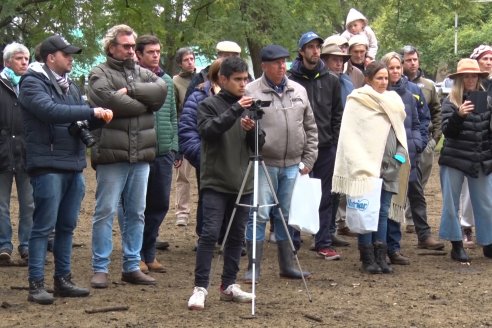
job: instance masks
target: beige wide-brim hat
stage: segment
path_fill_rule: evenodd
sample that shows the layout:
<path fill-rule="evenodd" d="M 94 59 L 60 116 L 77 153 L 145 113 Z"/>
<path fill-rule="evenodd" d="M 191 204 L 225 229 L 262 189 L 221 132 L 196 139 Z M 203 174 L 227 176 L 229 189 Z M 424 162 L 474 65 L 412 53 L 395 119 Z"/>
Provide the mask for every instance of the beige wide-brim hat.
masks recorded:
<path fill-rule="evenodd" d="M 489 73 L 487 72 L 481 71 L 477 61 L 475 59 L 465 58 L 463 59 L 462 59 L 458 62 L 457 69 L 456 73 L 451 74 L 447 77 L 454 79 L 462 75 L 467 74 L 478 74 L 479 78 L 484 78 L 488 77 Z"/>
<path fill-rule="evenodd" d="M 348 61 L 351 56 L 351 55 L 348 54 L 343 52 L 340 48 L 340 47 L 335 44 L 327 44 L 323 46 L 321 52 L 321 56 L 325 55 L 333 55 L 342 57 L 344 62 Z"/>

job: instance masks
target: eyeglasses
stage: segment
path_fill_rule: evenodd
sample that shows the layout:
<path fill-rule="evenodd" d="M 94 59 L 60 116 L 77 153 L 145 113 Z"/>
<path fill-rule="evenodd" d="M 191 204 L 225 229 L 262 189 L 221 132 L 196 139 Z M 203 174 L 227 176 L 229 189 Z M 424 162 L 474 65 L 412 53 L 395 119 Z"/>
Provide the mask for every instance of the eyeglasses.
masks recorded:
<path fill-rule="evenodd" d="M 136 44 L 125 44 L 117 43 L 117 42 L 114 44 L 122 46 L 125 50 L 129 50 L 131 49 L 135 50 L 136 46 Z"/>

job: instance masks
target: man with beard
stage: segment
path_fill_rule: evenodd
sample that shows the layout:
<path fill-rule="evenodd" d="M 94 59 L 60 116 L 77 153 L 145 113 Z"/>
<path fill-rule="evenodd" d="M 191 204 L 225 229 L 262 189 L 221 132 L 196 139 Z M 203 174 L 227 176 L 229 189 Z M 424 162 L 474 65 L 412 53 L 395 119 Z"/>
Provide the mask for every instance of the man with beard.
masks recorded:
<path fill-rule="evenodd" d="M 315 237 L 315 250 L 319 256 L 327 260 L 339 260 L 340 256 L 334 248 L 330 228 L 333 219 L 332 212 L 332 199 L 331 188 L 335 157 L 343 110 L 341 98 L 341 89 L 338 77 L 328 71 L 324 64 L 320 59 L 321 47 L 323 41 L 315 32 L 307 32 L 301 36 L 298 45 L 298 56 L 292 65 L 289 78 L 299 83 L 306 89 L 316 122 L 318 133 L 318 156 L 313 168 L 313 177 L 321 179 L 322 187 L 322 197 L 319 209 L 320 228 Z"/>

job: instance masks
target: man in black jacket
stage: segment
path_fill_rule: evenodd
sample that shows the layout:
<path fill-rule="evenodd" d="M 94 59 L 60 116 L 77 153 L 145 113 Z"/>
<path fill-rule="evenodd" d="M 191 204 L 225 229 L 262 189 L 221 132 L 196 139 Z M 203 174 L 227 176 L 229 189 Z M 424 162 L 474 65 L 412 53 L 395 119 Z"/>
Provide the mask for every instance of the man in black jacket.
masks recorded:
<path fill-rule="evenodd" d="M 319 210 L 320 228 L 315 237 L 315 249 L 318 255 L 327 260 L 337 260 L 341 257 L 332 246 L 333 241 L 330 229 L 333 220 L 332 213 L 332 200 L 331 189 L 336 151 L 342 116 L 341 88 L 338 78 L 327 70 L 320 58 L 322 40 L 315 32 L 307 32 L 301 36 L 298 45 L 299 57 L 292 63 L 289 79 L 296 81 L 305 87 L 314 115 L 318 130 L 318 156 L 313 169 L 313 177 L 321 179 L 322 185 L 322 197 Z"/>
<path fill-rule="evenodd" d="M 248 70 L 247 65 L 242 59 L 235 57 L 229 57 L 222 62 L 219 74 L 219 78 L 222 89 L 217 95 L 205 99 L 198 107 L 198 128 L 201 138 L 200 188 L 203 198 L 203 226 L 197 247 L 195 273 L 195 287 L 193 293 L 188 302 L 188 309 L 193 310 L 202 310 L 208 293 L 209 276 L 214 249 L 217 242 L 223 221 L 231 216 L 248 164 L 251 149 L 254 139 L 254 121 L 247 116 L 240 118 L 246 108 L 250 108 L 253 98 L 244 96 L 245 87 L 248 82 Z M 249 209 L 245 207 L 237 207 L 225 244 L 224 253 L 224 262 L 220 292 L 220 299 L 225 301 L 252 302 L 253 294 L 240 290 L 240 286 L 235 283 L 239 265 L 241 250 L 244 239 L 245 227 L 248 217 Z M 252 176 L 249 176 L 240 200 L 240 204 L 250 204 L 252 200 L 253 184 Z"/>
<path fill-rule="evenodd" d="M 91 109 L 82 99 L 80 91 L 67 76 L 72 69 L 73 55 L 80 53 L 81 49 L 71 45 L 59 35 L 53 35 L 42 42 L 40 50 L 44 65 L 33 66 L 21 79 L 19 99 L 22 105 L 26 144 L 26 153 L 27 171 L 31 178 L 35 208 L 33 216 L 33 225 L 29 241 L 29 293 L 28 300 L 41 304 L 53 304 L 53 295 L 44 289 L 44 268 L 49 234 L 56 226 L 53 252 L 55 265 L 54 276 L 54 295 L 64 297 L 83 297 L 89 295 L 89 289 L 77 287 L 71 280 L 71 256 L 73 232 L 76 226 L 81 203 L 85 192 L 85 184 L 82 172 L 86 166 L 85 153 L 86 148 L 80 134 L 84 120 L 100 119 L 113 112 L 99 107 Z"/>
<path fill-rule="evenodd" d="M 32 224 L 32 216 L 34 208 L 30 179 L 25 168 L 25 148 L 22 115 L 18 100 L 19 86 L 20 77 L 27 72 L 29 57 L 29 51 L 24 45 L 14 42 L 5 47 L 3 56 L 5 66 L 0 75 L 0 265 L 10 265 L 13 248 L 12 239 L 12 230 L 10 214 L 10 199 L 13 182 L 15 178 L 19 207 L 18 251 L 23 265 L 27 265 L 28 249 L 28 241 Z"/>

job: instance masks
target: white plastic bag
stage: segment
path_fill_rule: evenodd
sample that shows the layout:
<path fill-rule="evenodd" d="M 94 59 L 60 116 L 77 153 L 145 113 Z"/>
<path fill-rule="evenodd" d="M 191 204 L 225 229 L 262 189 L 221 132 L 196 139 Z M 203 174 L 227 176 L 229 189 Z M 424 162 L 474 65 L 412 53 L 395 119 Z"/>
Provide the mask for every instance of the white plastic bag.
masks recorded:
<path fill-rule="evenodd" d="M 377 231 L 378 225 L 380 206 L 381 189 L 382 185 L 382 179 L 378 178 L 374 178 L 372 183 L 373 185 L 371 191 L 364 195 L 359 197 L 351 197 L 347 196 L 346 217 L 346 223 L 350 231 L 361 234 Z"/>
<path fill-rule="evenodd" d="M 288 225 L 300 231 L 315 235 L 319 229 L 319 207 L 321 199 L 321 179 L 310 178 L 308 174 L 303 175 L 298 174 L 293 190 L 288 221 Z"/>

